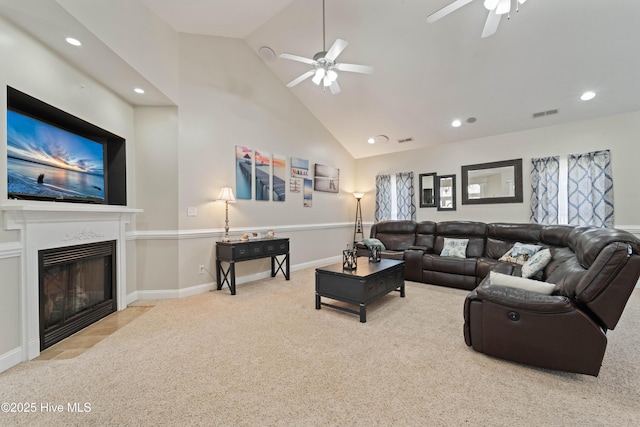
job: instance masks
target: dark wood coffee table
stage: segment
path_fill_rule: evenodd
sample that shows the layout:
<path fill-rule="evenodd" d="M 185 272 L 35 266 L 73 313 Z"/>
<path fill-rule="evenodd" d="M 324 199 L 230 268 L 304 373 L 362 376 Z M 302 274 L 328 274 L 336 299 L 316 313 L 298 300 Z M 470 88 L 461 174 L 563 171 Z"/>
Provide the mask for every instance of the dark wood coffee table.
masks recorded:
<path fill-rule="evenodd" d="M 397 260 L 383 259 L 378 263 L 370 263 L 366 257 L 358 258 L 357 269 L 353 270 L 344 270 L 341 263 L 334 264 L 316 269 L 316 283 L 315 308 L 320 309 L 322 305 L 330 307 L 351 313 L 360 315 L 360 322 L 366 323 L 366 306 L 373 301 L 394 290 L 400 291 L 400 297 L 405 297 L 404 268 L 404 261 Z M 359 306 L 358 311 L 320 301 L 322 296 L 328 298 Z"/>

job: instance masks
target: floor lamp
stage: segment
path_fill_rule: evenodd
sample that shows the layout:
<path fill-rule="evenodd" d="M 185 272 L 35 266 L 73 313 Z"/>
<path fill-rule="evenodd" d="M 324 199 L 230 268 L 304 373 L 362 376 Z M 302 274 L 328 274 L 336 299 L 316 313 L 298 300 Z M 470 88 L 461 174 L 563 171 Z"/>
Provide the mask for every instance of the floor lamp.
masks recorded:
<path fill-rule="evenodd" d="M 353 241 L 354 241 L 354 248 L 357 241 L 356 238 L 357 234 L 361 234 L 362 239 L 364 239 L 362 220 L 361 199 L 364 195 L 364 193 L 352 193 L 357 200 L 356 216 Z"/>
<path fill-rule="evenodd" d="M 229 203 L 235 203 L 236 201 L 234 196 L 233 191 L 230 187 L 223 187 L 220 192 L 217 201 L 225 201 L 225 235 L 222 241 L 226 242 L 230 241 L 229 233 L 229 229 L 228 210 Z"/>

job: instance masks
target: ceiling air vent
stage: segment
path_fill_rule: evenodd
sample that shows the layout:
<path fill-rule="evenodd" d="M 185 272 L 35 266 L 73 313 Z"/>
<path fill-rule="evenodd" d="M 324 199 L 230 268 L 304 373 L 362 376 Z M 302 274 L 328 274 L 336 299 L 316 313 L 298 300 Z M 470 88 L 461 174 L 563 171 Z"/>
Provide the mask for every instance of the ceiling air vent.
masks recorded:
<path fill-rule="evenodd" d="M 560 111 L 557 109 L 554 109 L 550 110 L 539 112 L 533 114 L 533 118 L 536 118 L 551 115 L 556 114 Z"/>
<path fill-rule="evenodd" d="M 402 139 L 398 139 L 398 143 L 404 143 L 411 142 L 415 139 L 412 137 L 407 137 L 409 138 Z"/>

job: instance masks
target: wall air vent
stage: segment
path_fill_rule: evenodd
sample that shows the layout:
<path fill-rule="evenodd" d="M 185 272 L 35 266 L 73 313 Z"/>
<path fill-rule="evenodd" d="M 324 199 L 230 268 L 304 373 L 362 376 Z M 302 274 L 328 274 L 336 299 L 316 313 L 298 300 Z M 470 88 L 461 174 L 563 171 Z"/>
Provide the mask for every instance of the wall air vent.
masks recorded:
<path fill-rule="evenodd" d="M 402 139 L 398 139 L 398 143 L 404 143 L 411 142 L 415 139 L 412 137 L 407 137 L 409 138 Z"/>
<path fill-rule="evenodd" d="M 560 111 L 557 109 L 554 109 L 550 110 L 533 113 L 533 118 L 536 118 L 551 115 L 556 114 Z"/>

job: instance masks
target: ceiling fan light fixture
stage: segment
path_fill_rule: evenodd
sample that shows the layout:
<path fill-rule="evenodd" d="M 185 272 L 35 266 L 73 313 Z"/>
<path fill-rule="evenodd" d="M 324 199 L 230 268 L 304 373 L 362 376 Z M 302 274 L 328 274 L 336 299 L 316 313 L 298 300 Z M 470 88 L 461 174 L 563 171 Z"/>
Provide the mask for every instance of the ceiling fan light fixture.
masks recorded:
<path fill-rule="evenodd" d="M 319 85 L 322 80 L 324 79 L 325 75 L 326 72 L 325 72 L 324 68 L 317 68 L 315 72 L 315 74 L 312 80 L 316 85 Z"/>
<path fill-rule="evenodd" d="M 500 1 L 501 0 L 485 0 L 484 3 L 484 7 L 489 10 L 491 11 L 495 9 Z"/>
<path fill-rule="evenodd" d="M 501 15 L 509 13 L 511 8 L 511 0 L 500 0 L 496 8 L 496 14 Z"/>
<path fill-rule="evenodd" d="M 338 76 L 336 72 L 334 70 L 330 69 L 326 72 L 326 77 L 332 82 L 336 80 Z"/>

